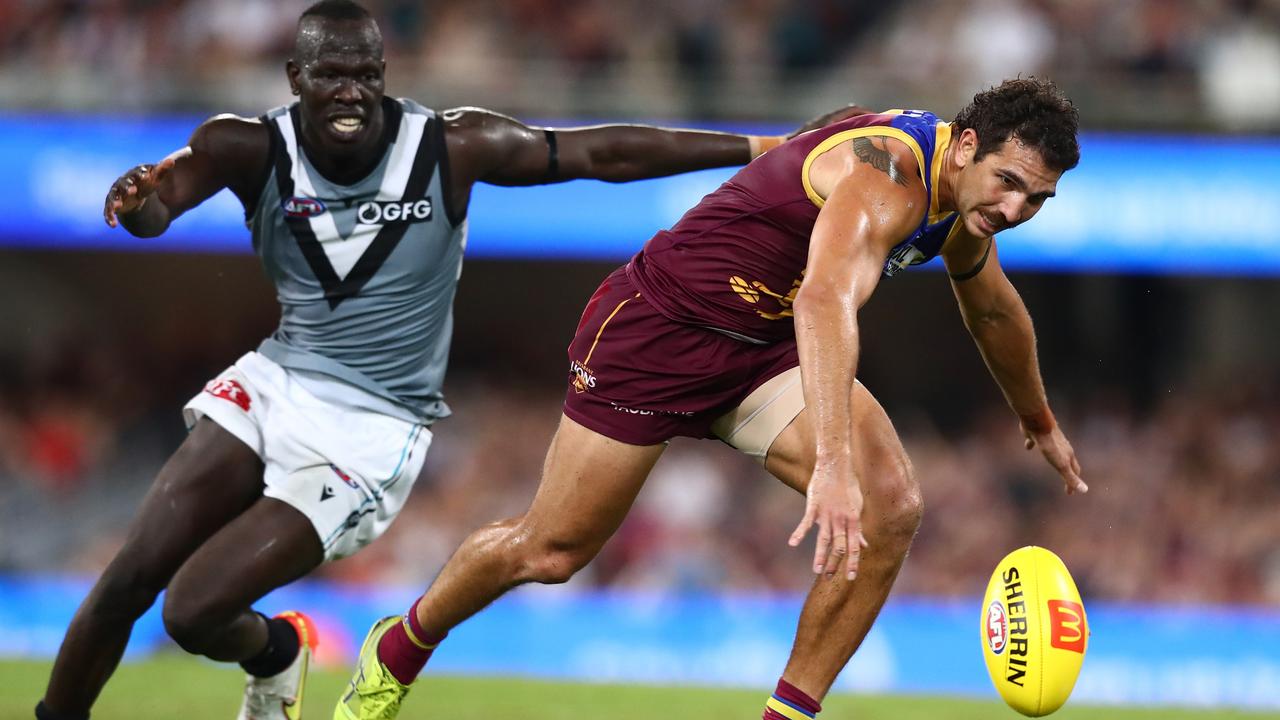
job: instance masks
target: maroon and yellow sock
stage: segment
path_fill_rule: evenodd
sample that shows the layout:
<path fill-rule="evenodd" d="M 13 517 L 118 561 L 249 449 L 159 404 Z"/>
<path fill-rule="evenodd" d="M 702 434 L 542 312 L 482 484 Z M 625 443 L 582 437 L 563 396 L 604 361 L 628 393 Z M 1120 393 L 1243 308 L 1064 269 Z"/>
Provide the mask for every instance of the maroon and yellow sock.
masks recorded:
<path fill-rule="evenodd" d="M 774 694 L 767 701 L 762 720 L 812 720 L 821 710 L 821 704 L 785 680 L 780 679 Z"/>
<path fill-rule="evenodd" d="M 410 609 L 401 622 L 387 631 L 380 640 L 378 647 L 378 658 L 392 675 L 405 686 L 411 684 L 423 668 L 433 652 L 448 634 L 437 637 L 428 637 L 417 619 L 417 607 L 421 597 Z"/>

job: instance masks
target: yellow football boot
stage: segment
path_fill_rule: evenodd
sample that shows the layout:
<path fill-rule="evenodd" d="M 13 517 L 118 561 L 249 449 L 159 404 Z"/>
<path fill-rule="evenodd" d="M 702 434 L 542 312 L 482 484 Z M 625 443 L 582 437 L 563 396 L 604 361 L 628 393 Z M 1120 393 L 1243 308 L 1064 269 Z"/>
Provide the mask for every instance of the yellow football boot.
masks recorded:
<path fill-rule="evenodd" d="M 361 648 L 356 672 L 336 707 L 333 716 L 334 720 L 392 720 L 398 714 L 401 704 L 411 688 L 399 682 L 378 658 L 378 645 L 384 633 L 404 620 L 399 616 L 390 616 L 377 621 L 370 630 Z"/>

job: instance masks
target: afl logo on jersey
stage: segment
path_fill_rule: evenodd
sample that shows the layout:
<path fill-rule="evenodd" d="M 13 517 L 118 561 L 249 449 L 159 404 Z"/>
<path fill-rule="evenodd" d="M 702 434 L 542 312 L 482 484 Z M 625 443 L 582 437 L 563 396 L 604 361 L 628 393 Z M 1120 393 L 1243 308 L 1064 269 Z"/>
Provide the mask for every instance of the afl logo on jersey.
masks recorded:
<path fill-rule="evenodd" d="M 291 217 L 309 218 L 321 215 L 326 212 L 326 207 L 319 199 L 300 196 L 295 196 L 283 200 L 281 206 L 286 216 Z"/>
<path fill-rule="evenodd" d="M 894 249 L 884 263 L 883 276 L 891 277 L 901 270 L 911 265 L 919 264 L 930 259 L 923 252 L 912 244 L 906 243 Z"/>
<path fill-rule="evenodd" d="M 360 204 L 357 210 L 357 218 L 359 222 L 371 225 L 375 224 L 399 222 L 413 223 L 429 220 L 432 214 L 432 205 L 430 199 L 425 198 L 415 201 L 371 201 Z"/>

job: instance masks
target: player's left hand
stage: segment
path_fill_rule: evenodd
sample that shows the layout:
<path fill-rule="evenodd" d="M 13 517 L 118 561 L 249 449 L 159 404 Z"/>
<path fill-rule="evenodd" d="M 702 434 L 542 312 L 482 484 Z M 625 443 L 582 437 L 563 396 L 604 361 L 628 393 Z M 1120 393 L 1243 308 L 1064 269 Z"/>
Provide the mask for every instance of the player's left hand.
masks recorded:
<path fill-rule="evenodd" d="M 863 501 L 860 484 L 851 469 L 842 466 L 819 463 L 812 473 L 806 494 L 806 506 L 803 518 L 789 539 L 789 545 L 796 548 L 814 525 L 819 528 L 813 563 L 813 573 L 834 577 L 842 562 L 845 566 L 846 578 L 851 581 L 856 577 L 861 552 L 868 544 L 861 528 L 861 516 Z"/>
<path fill-rule="evenodd" d="M 785 139 L 789 140 L 802 133 L 824 127 L 835 122 L 859 115 L 871 113 L 873 111 L 853 103 L 815 117 L 785 136 Z"/>
<path fill-rule="evenodd" d="M 1064 482 L 1066 494 L 1084 493 L 1088 492 L 1088 487 L 1081 477 L 1081 467 L 1073 448 L 1058 426 L 1054 425 L 1052 429 L 1045 433 L 1038 433 L 1024 426 L 1025 446 L 1028 450 L 1038 447 L 1045 458 L 1059 473 Z"/>

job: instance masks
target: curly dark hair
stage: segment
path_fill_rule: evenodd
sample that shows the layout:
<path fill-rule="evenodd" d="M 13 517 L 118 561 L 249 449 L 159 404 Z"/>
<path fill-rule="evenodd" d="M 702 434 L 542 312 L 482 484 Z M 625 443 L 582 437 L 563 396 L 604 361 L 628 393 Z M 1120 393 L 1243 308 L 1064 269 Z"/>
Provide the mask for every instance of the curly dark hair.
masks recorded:
<path fill-rule="evenodd" d="M 975 155 L 975 161 L 996 150 L 1008 139 L 1014 138 L 1039 152 L 1046 165 L 1061 172 L 1074 168 L 1079 163 L 1078 128 L 1078 110 L 1052 81 L 1030 77 L 1007 80 L 998 86 L 976 94 L 971 102 L 953 120 L 955 133 L 972 127 L 977 134 L 979 145 Z"/>

